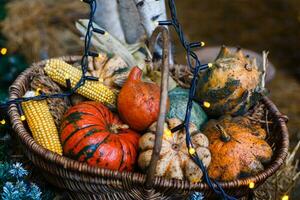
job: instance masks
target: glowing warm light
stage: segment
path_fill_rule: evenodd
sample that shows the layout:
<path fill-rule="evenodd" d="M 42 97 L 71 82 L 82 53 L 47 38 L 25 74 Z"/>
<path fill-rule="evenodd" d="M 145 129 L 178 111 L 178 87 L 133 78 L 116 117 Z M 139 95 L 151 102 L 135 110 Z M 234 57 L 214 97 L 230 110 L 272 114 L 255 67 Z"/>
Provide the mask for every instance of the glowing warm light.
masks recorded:
<path fill-rule="evenodd" d="M 203 102 L 203 106 L 207 108 L 208 108 L 212 105 L 208 102 Z"/>
<path fill-rule="evenodd" d="M 5 125 L 6 121 L 4 119 L 0 121 L 1 124 L 4 125 Z"/>
<path fill-rule="evenodd" d="M 164 130 L 164 135 L 169 138 L 172 137 L 172 133 L 171 130 L 167 129 Z"/>
<path fill-rule="evenodd" d="M 252 189 L 255 187 L 255 183 L 254 182 L 250 182 L 249 184 L 249 188 Z"/>
<path fill-rule="evenodd" d="M 208 67 L 210 68 L 214 65 L 212 63 L 208 63 Z"/>
<path fill-rule="evenodd" d="M 201 47 L 205 46 L 205 42 L 202 41 L 201 43 Z"/>
<path fill-rule="evenodd" d="M 288 195 L 284 195 L 282 198 L 282 200 L 289 200 L 289 196 Z"/>
<path fill-rule="evenodd" d="M 38 88 L 35 93 L 36 96 L 40 95 L 41 88 Z"/>
<path fill-rule="evenodd" d="M 8 52 L 7 48 L 2 48 L 0 51 L 2 55 L 3 55 L 7 54 L 7 50 Z"/>
<path fill-rule="evenodd" d="M 25 121 L 26 119 L 27 118 L 23 115 L 20 117 L 21 121 Z"/>
<path fill-rule="evenodd" d="M 189 152 L 191 155 L 195 154 L 196 150 L 195 149 L 191 147 L 190 149 L 189 147 Z"/>

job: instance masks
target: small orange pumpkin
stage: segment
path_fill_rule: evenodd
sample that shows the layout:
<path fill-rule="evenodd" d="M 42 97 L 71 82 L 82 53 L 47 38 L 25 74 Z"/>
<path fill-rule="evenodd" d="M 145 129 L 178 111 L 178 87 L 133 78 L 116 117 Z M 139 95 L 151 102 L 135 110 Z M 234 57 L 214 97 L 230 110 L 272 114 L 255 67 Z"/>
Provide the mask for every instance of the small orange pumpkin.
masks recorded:
<path fill-rule="evenodd" d="M 272 150 L 268 143 L 264 140 L 266 137 L 266 132 L 258 125 L 250 124 L 249 120 L 243 117 L 231 118 L 230 116 L 226 116 L 218 121 L 214 120 L 210 120 L 205 127 L 203 132 L 208 138 L 210 142 L 209 148 L 211 152 L 212 158 L 211 163 L 208 169 L 209 175 L 211 178 L 220 180 L 227 181 L 251 174 L 256 173 L 264 168 L 262 164 L 269 161 L 272 155 Z"/>
<path fill-rule="evenodd" d="M 151 124 L 157 120 L 159 114 L 160 92 L 160 88 L 157 84 L 145 82 L 141 81 L 142 75 L 142 70 L 135 66 L 131 71 L 127 80 L 120 92 L 118 99 L 118 109 L 120 116 L 124 122 L 128 124 L 131 128 L 138 131 L 142 131 L 148 128 Z M 169 102 L 168 105 L 169 108 Z"/>

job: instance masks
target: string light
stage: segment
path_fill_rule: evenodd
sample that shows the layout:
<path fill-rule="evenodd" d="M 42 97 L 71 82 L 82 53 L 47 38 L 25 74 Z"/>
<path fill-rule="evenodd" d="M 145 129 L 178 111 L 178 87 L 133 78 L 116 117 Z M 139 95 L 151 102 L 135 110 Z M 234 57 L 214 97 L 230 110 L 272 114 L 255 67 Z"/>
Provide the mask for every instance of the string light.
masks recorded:
<path fill-rule="evenodd" d="M 93 31 L 99 34 L 104 35 L 105 33 L 106 32 L 102 30 L 97 28 L 93 28 Z"/>
<path fill-rule="evenodd" d="M 193 147 L 190 147 L 189 149 L 189 153 L 190 155 L 194 155 L 196 151 Z"/>
<path fill-rule="evenodd" d="M 6 123 L 5 119 L 3 119 L 0 121 L 1 125 L 5 125 Z"/>
<path fill-rule="evenodd" d="M 42 88 L 38 88 L 35 92 L 35 96 L 36 96 L 40 95 L 41 89 Z"/>
<path fill-rule="evenodd" d="M 229 196 L 222 188 L 217 181 L 211 180 L 208 175 L 207 171 L 201 160 L 194 149 L 192 143 L 189 130 L 189 125 L 191 113 L 191 110 L 193 106 L 193 99 L 198 78 L 199 71 L 209 68 L 209 64 L 201 65 L 197 55 L 192 49 L 191 47 L 202 47 L 206 44 L 204 42 L 196 43 L 190 43 L 187 41 L 180 25 L 177 18 L 176 8 L 174 0 L 169 0 L 169 5 L 171 12 L 171 16 L 172 20 L 168 20 L 163 22 L 159 22 L 158 24 L 163 25 L 172 25 L 175 29 L 178 34 L 180 41 L 187 53 L 188 64 L 193 72 L 193 78 L 191 84 L 190 92 L 190 96 L 187 107 L 186 117 L 183 124 L 176 127 L 172 129 L 172 131 L 181 128 L 185 128 L 186 132 L 186 143 L 189 147 L 189 152 L 193 160 L 199 167 L 203 171 L 205 180 L 206 182 L 213 191 L 227 200 L 236 200 L 236 198 Z M 16 104 L 18 108 L 21 117 L 19 118 L 23 121 L 27 120 L 25 116 L 20 105 L 23 102 L 33 100 L 43 100 L 49 98 L 64 98 L 73 94 L 82 86 L 84 85 L 86 80 L 98 81 L 98 78 L 86 76 L 88 65 L 88 56 L 98 57 L 98 53 L 93 53 L 89 52 L 92 36 L 93 29 L 97 33 L 103 33 L 102 31 L 93 28 L 93 20 L 97 5 L 95 0 L 80 0 L 89 4 L 91 11 L 85 39 L 84 54 L 81 61 L 82 76 L 80 80 L 75 84 L 74 88 L 70 88 L 70 90 L 64 93 L 50 94 L 51 95 L 42 94 L 34 97 L 20 98 L 14 99 L 3 104 L 0 104 L 0 109 L 6 108 L 12 104 Z M 7 53 L 7 49 L 3 48 L 0 51 L 0 53 L 3 55 Z M 104 32 L 104 37 L 110 35 L 106 32 Z M 191 58 L 192 59 L 196 62 L 192 62 Z"/>
<path fill-rule="evenodd" d="M 255 187 L 255 183 L 254 182 L 250 182 L 249 184 L 249 188 L 252 189 L 256 188 Z"/>
<path fill-rule="evenodd" d="M 6 55 L 8 50 L 6 49 L 8 48 L 1 48 L 0 52 L 2 55 Z"/>
<path fill-rule="evenodd" d="M 282 195 L 282 200 L 289 200 L 289 196 L 288 195 L 284 195 L 283 197 Z"/>
<path fill-rule="evenodd" d="M 204 100 L 203 105 L 205 108 L 210 108 L 211 104 L 209 102 L 205 101 Z"/>
<path fill-rule="evenodd" d="M 170 129 L 166 128 L 164 131 L 164 135 L 168 138 L 171 138 L 172 137 L 172 133 Z"/>
<path fill-rule="evenodd" d="M 193 107 L 193 100 L 195 96 L 196 87 L 200 71 L 208 69 L 210 64 L 202 65 L 197 55 L 193 50 L 193 48 L 198 47 L 197 43 L 191 43 L 187 41 L 182 28 L 178 20 L 176 8 L 174 0 L 168 0 L 169 4 L 170 12 L 171 16 L 171 20 L 164 21 L 159 23 L 161 25 L 172 25 L 179 37 L 180 42 L 186 51 L 187 57 L 187 62 L 190 68 L 193 73 L 193 76 L 189 93 L 189 99 L 188 101 L 184 123 L 172 129 L 172 131 L 184 127 L 186 132 L 186 145 L 189 147 L 193 147 L 191 137 L 189 130 L 189 125 L 191 116 L 191 112 Z M 228 195 L 217 181 L 210 179 L 207 170 L 202 161 L 199 157 L 196 152 L 189 148 L 189 152 L 193 161 L 194 161 L 202 171 L 204 175 L 204 179 L 212 191 L 221 197 L 226 200 L 236 200 L 236 198 Z M 205 45 L 204 41 L 199 43 L 201 47 Z"/>
<path fill-rule="evenodd" d="M 21 115 L 20 119 L 21 121 L 25 121 L 26 119 L 25 115 Z"/>

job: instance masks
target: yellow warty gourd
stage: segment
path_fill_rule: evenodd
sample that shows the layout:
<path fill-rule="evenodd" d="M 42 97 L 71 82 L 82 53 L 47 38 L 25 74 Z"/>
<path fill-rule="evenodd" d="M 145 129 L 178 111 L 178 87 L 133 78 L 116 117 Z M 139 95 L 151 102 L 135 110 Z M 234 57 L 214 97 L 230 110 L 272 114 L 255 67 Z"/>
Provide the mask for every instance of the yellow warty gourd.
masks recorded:
<path fill-rule="evenodd" d="M 22 104 L 22 108 L 24 112 L 28 125 L 32 133 L 34 140 L 39 144 L 45 148 L 52 151 L 58 153 L 56 154 L 62 155 L 62 148 L 59 137 L 57 128 L 55 124 L 54 120 L 49 110 L 48 104 L 47 104 L 46 100 L 41 100 L 43 101 L 31 101 L 23 102 Z M 25 97 L 31 97 L 35 96 L 35 92 L 31 91 L 30 91 L 25 94 Z"/>
<path fill-rule="evenodd" d="M 82 76 L 82 71 L 63 61 L 58 59 L 52 59 L 46 62 L 45 71 L 49 77 L 59 84 L 65 86 L 66 88 L 66 79 L 70 79 L 71 83 L 71 86 L 74 87 L 78 82 Z M 76 92 L 84 96 L 89 99 L 107 104 L 111 106 L 115 107 L 116 100 L 116 96 L 114 92 L 100 82 L 98 81 L 93 81 L 87 80 L 84 85 L 80 87 Z"/>

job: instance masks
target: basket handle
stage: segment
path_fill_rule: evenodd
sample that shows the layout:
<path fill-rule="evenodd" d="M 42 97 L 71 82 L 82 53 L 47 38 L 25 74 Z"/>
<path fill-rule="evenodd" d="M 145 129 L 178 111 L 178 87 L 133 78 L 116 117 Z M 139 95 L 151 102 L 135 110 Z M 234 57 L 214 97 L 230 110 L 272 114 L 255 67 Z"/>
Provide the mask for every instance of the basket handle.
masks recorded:
<path fill-rule="evenodd" d="M 168 95 L 168 90 L 169 68 L 169 45 L 170 41 L 169 36 L 169 32 L 167 28 L 162 26 L 158 26 L 154 31 L 150 39 L 149 49 L 152 55 L 153 55 L 155 45 L 159 36 L 161 35 L 163 44 L 162 52 L 163 50 L 162 59 L 162 71 L 161 69 L 162 77 L 161 81 L 160 102 L 159 117 L 157 123 L 155 139 L 155 143 L 149 167 L 145 185 L 148 190 L 152 187 L 155 176 L 156 167 L 158 162 L 162 144 L 162 139 L 164 130 L 164 126 L 166 115 L 166 111 Z"/>

